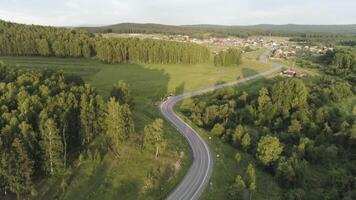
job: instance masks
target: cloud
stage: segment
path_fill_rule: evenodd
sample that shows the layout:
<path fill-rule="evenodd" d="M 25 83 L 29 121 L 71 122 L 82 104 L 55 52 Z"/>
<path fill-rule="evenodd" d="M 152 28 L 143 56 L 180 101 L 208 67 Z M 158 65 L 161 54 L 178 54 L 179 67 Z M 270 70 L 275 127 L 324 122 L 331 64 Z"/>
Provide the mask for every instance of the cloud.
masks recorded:
<path fill-rule="evenodd" d="M 8 21 L 18 22 L 19 23 L 36 24 L 41 24 L 42 20 L 41 19 L 31 15 L 28 15 L 24 13 L 19 12 L 7 11 L 0 10 L 0 19 Z"/>
<path fill-rule="evenodd" d="M 293 0 L 289 1 L 281 0 L 185 0 L 102 0 L 67 0 L 57 1 L 35 0 L 0 0 L 0 18 L 12 21 L 24 23 L 32 23 L 50 25 L 105 24 L 111 24 L 123 22 L 147 22 L 171 24 L 228 24 L 233 25 L 240 24 L 244 25 L 251 24 L 269 23 L 274 24 L 296 23 L 301 24 L 332 24 L 355 23 L 356 15 L 353 8 L 356 8 L 356 1 L 352 0 L 340 0 L 336 1 L 330 0 Z"/>

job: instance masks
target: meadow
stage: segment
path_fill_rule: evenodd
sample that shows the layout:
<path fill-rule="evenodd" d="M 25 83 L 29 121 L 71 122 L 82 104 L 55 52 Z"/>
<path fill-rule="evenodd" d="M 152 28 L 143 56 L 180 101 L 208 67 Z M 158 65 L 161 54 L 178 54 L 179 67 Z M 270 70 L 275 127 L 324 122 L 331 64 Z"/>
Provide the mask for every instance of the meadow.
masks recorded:
<path fill-rule="evenodd" d="M 139 134 L 143 133 L 144 126 L 160 116 L 158 105 L 161 99 L 170 94 L 177 94 L 211 86 L 216 84 L 233 80 L 251 75 L 269 69 L 271 65 L 258 62 L 257 58 L 264 50 L 244 54 L 243 62 L 237 67 L 215 67 L 211 61 L 207 63 L 194 65 L 150 65 L 128 64 L 106 64 L 93 59 L 71 58 L 31 57 L 0 57 L 4 63 L 11 66 L 29 69 L 48 69 L 61 70 L 65 73 L 72 73 L 80 75 L 86 82 L 94 86 L 104 98 L 107 98 L 112 87 L 118 80 L 123 80 L 128 83 L 135 103 L 134 112 L 135 129 Z M 189 148 L 183 137 L 172 127 L 165 122 L 165 129 L 168 148 L 164 154 L 155 160 L 152 155 L 146 154 L 138 148 L 124 147 L 125 155 L 119 162 L 115 160 L 109 155 L 104 155 L 98 159 L 93 153 L 98 146 L 103 144 L 100 137 L 88 148 L 93 151 L 83 153 L 83 159 L 74 163 L 65 178 L 60 179 L 40 180 L 37 185 L 38 199 L 51 199 L 55 198 L 66 199 L 157 199 L 165 197 L 183 177 L 191 162 Z"/>

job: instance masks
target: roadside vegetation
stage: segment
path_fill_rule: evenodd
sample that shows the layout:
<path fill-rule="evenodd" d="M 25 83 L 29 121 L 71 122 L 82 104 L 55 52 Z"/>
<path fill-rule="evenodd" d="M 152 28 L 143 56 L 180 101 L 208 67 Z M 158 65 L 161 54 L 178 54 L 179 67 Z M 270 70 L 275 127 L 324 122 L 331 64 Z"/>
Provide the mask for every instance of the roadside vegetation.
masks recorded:
<path fill-rule="evenodd" d="M 221 90 L 199 97 L 187 100 L 180 105 L 179 110 L 190 122 L 199 127 L 200 132 L 208 138 L 213 138 L 209 141 L 216 154 L 216 162 L 212 182 L 207 191 L 204 199 L 247 199 L 251 197 L 257 199 L 354 199 L 356 194 L 354 178 L 355 132 L 355 84 L 351 77 L 355 75 L 352 50 L 342 51 L 336 50 L 333 54 L 327 55 L 330 59 L 320 69 L 321 75 L 301 79 L 297 78 L 280 78 L 266 79 L 249 84 Z M 256 177 L 252 176 L 251 167 L 255 169 Z"/>

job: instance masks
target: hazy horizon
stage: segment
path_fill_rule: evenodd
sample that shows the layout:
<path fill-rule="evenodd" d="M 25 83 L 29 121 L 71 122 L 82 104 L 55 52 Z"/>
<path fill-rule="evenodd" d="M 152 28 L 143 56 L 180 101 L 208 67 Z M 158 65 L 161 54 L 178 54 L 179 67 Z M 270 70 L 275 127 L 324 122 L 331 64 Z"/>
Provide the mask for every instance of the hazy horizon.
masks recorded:
<path fill-rule="evenodd" d="M 356 7 L 356 1 L 350 0 L 341 0 L 337 1 L 325 0 L 308 0 L 290 1 L 286 2 L 281 0 L 252 0 L 248 1 L 236 0 L 227 0 L 223 2 L 216 0 L 197 0 L 193 2 L 185 0 L 154 0 L 150 1 L 138 0 L 104 0 L 100 1 L 92 0 L 65 0 L 58 2 L 52 2 L 41 0 L 0 0 L 1 4 L 0 13 L 0 19 L 13 22 L 28 24 L 50 25 L 57 26 L 95 26 L 99 25 L 101 26 L 122 23 L 149 23 L 173 25 L 193 25 L 197 24 L 224 25 L 255 25 L 264 24 L 283 25 L 287 24 L 308 25 L 346 25 L 355 24 L 356 12 L 353 11 Z"/>

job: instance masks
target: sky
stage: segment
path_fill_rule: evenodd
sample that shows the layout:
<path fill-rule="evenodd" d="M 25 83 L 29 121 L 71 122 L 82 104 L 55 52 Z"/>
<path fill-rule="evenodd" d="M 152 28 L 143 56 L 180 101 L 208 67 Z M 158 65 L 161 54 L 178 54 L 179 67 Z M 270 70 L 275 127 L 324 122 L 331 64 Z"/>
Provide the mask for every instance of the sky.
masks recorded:
<path fill-rule="evenodd" d="M 0 19 L 19 23 L 62 26 L 95 25 L 106 25 L 126 22 L 145 23 L 158 23 L 175 25 L 202 24 L 241 25 L 270 24 L 356 24 L 356 0 L 0 0 Z"/>

